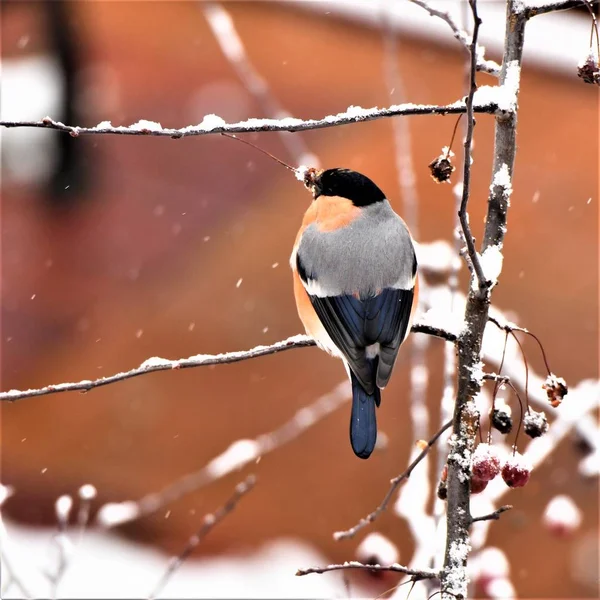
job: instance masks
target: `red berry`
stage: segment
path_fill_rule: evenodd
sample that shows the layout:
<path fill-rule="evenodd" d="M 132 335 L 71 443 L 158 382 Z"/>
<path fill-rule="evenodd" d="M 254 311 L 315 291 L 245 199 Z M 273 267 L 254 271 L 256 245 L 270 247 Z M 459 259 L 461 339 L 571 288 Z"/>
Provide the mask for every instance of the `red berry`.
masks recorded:
<path fill-rule="evenodd" d="M 491 481 L 500 473 L 500 460 L 497 452 L 495 448 L 485 443 L 480 443 L 476 448 L 473 455 L 472 468 L 473 477 L 485 481 Z"/>
<path fill-rule="evenodd" d="M 524 456 L 517 452 L 515 454 L 509 457 L 502 468 L 502 477 L 507 486 L 513 488 L 522 487 L 526 485 L 530 477 L 532 467 L 528 460 Z"/>
<path fill-rule="evenodd" d="M 471 494 L 477 494 L 481 492 L 486 488 L 488 484 L 488 480 L 483 480 L 476 477 L 471 477 Z"/>

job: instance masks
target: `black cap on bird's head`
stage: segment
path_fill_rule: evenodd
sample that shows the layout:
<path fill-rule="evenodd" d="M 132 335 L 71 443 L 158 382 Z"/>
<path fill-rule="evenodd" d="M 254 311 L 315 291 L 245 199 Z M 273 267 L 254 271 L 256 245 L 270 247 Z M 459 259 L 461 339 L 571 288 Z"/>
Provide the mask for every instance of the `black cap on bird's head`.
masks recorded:
<path fill-rule="evenodd" d="M 355 206 L 364 207 L 385 200 L 385 195 L 373 181 L 361 173 L 348 169 L 334 168 L 321 171 L 310 167 L 304 174 L 303 178 L 305 186 L 311 190 L 315 199 L 321 196 L 335 196 L 350 199 Z"/>

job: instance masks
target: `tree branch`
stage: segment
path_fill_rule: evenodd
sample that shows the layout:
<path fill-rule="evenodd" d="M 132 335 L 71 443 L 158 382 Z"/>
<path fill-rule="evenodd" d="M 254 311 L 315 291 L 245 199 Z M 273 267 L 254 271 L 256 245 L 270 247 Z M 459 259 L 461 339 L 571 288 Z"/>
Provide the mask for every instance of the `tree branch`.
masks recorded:
<path fill-rule="evenodd" d="M 377 508 L 353 527 L 347 530 L 335 532 L 333 536 L 336 541 L 353 538 L 356 534 L 370 523 L 374 522 L 378 517 L 387 507 L 393 495 L 401 483 L 410 477 L 412 472 L 418 464 L 422 461 L 439 438 L 452 425 L 452 421 L 448 421 L 429 441 L 426 446 L 407 468 L 405 471 L 391 480 L 391 485 L 382 502 Z"/>
<path fill-rule="evenodd" d="M 458 389 L 454 412 L 453 433 L 448 461 L 447 534 L 444 564 L 441 580 L 442 599 L 467 598 L 467 583 L 466 564 L 469 551 L 471 460 L 479 416 L 473 399 L 480 391 L 483 379 L 479 375 L 481 371 L 482 338 L 488 319 L 491 291 L 485 286 L 471 286 L 465 308 L 465 327 L 457 343 L 459 362 Z M 509 0 L 507 6 L 505 43 L 500 83 L 506 94 L 505 104 L 507 109 L 496 116 L 494 164 L 482 251 L 494 246 L 500 260 L 502 245 L 506 231 L 506 213 L 508 209 L 508 198 L 512 189 L 512 173 L 516 149 L 517 97 L 520 81 L 520 68 L 522 56 L 526 18 L 521 10 L 521 0 Z M 475 0 L 469 0 L 476 19 Z M 472 80 L 474 75 L 473 60 L 470 67 Z M 499 275 L 501 268 L 501 259 L 495 275 Z"/>
<path fill-rule="evenodd" d="M 185 358 L 172 360 L 158 357 L 149 358 L 136 368 L 109 376 L 92 380 L 54 384 L 35 389 L 21 390 L 15 389 L 0 393 L 0 401 L 6 401 L 10 402 L 22 399 L 65 392 L 87 392 L 95 388 L 101 387 L 158 371 L 175 370 L 220 364 L 228 364 L 256 358 L 297 348 L 312 347 L 316 345 L 313 339 L 304 335 L 296 335 L 268 346 L 260 345 L 246 351 L 237 351 L 213 355 L 201 354 Z M 425 333 L 452 342 L 456 342 L 456 336 L 451 332 L 432 326 L 416 323 L 410 330 L 414 333 Z"/>
<path fill-rule="evenodd" d="M 449 12 L 436 9 L 423 0 L 408 0 L 412 3 L 422 8 L 432 16 L 443 20 L 450 28 L 454 37 L 458 40 L 465 50 L 469 52 L 472 42 L 472 38 L 463 30 L 458 26 L 452 17 Z M 484 48 L 477 44 L 475 44 L 476 69 L 496 76 L 500 75 L 501 66 L 494 61 L 484 59 Z"/>
<path fill-rule="evenodd" d="M 384 566 L 376 564 L 372 565 L 368 564 L 364 564 L 356 561 L 349 561 L 342 564 L 333 564 L 323 567 L 316 567 L 304 569 L 298 569 L 295 576 L 302 576 L 310 574 L 321 574 L 332 571 L 351 569 L 360 569 L 369 571 L 388 572 L 397 572 L 410 575 L 414 578 L 414 581 L 429 579 L 435 579 L 439 577 L 439 572 L 431 569 L 423 570 L 416 570 L 397 564 Z"/>
<path fill-rule="evenodd" d="M 499 520 L 501 514 L 507 511 L 512 509 L 514 507 L 511 505 L 505 505 L 500 507 L 496 510 L 491 513 L 477 517 L 471 518 L 471 523 L 494 520 Z"/>
<path fill-rule="evenodd" d="M 474 97 L 477 89 L 476 78 L 477 50 L 477 44 L 479 29 L 481 22 L 476 9 L 476 0 L 469 0 L 473 15 L 474 25 L 471 43 L 469 47 L 470 57 L 470 70 L 469 91 L 466 102 L 467 112 L 467 129 L 464 144 L 462 195 L 458 216 L 463 233 L 470 261 L 476 276 L 479 287 L 483 289 L 486 285 L 486 279 L 475 246 L 475 242 L 470 229 L 467 207 L 470 195 L 471 167 L 472 158 L 471 153 L 474 128 L 475 124 L 473 108 Z"/>
<path fill-rule="evenodd" d="M 271 91 L 268 83 L 258 72 L 249 59 L 229 13 L 221 3 L 206 2 L 202 0 L 199 4 L 223 54 L 248 92 L 253 96 L 262 110 L 263 114 L 271 118 L 286 118 L 290 115 L 277 100 Z M 308 164 L 315 166 L 316 156 L 312 154 L 301 136 L 292 136 L 285 134 L 288 132 L 280 132 L 281 141 L 297 165 Z"/>
<path fill-rule="evenodd" d="M 538 15 L 553 12 L 566 10 L 582 6 L 584 2 L 590 5 L 596 4 L 598 0 L 549 0 L 545 1 L 543 0 L 540 2 L 525 2 L 524 5 L 523 12 L 526 19 L 528 19 Z"/>
<path fill-rule="evenodd" d="M 253 489 L 256 483 L 256 476 L 250 475 L 242 482 L 237 485 L 233 494 L 226 502 L 213 513 L 206 514 L 203 519 L 203 523 L 197 532 L 188 541 L 183 551 L 176 557 L 172 561 L 167 569 L 151 592 L 148 598 L 151 600 L 158 596 L 175 572 L 190 555 L 199 544 L 210 532 L 215 527 L 229 514 L 234 510 L 243 497 Z"/>
<path fill-rule="evenodd" d="M 365 108 L 350 106 L 345 112 L 326 116 L 321 119 L 312 119 L 306 120 L 290 117 L 282 119 L 261 119 L 253 118 L 235 123 L 227 123 L 215 115 L 206 115 L 202 123 L 177 129 L 171 128 L 163 128 L 159 123 L 143 120 L 129 126 L 114 126 L 107 120 L 93 127 L 83 127 L 64 124 L 49 117 L 36 121 L 20 121 L 0 120 L 0 126 L 7 128 L 23 127 L 44 128 L 66 132 L 75 137 L 86 134 L 112 134 L 117 135 L 169 137 L 175 139 L 186 137 L 226 133 L 276 132 L 285 131 L 292 132 L 313 130 L 397 116 L 462 114 L 466 112 L 466 106 L 462 99 L 447 105 L 420 105 L 408 103 L 382 108 Z M 488 102 L 474 105 L 474 112 L 493 114 L 499 109 L 497 102 Z"/>

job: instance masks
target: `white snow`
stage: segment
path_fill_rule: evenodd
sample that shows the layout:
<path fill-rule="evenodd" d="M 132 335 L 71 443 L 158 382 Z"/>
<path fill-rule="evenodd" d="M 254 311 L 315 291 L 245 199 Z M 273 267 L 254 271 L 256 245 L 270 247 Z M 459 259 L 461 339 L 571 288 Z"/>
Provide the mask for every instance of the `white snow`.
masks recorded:
<path fill-rule="evenodd" d="M 211 477 L 217 479 L 228 473 L 241 468 L 249 462 L 254 460 L 260 455 L 260 447 L 256 440 L 248 439 L 241 439 L 232 443 L 229 448 L 210 462 L 207 466 L 207 470 Z"/>
<path fill-rule="evenodd" d="M 557 495 L 549 502 L 544 512 L 543 519 L 544 524 L 551 528 L 560 527 L 568 531 L 572 531 L 576 529 L 580 526 L 582 519 L 582 515 L 581 511 L 570 497 L 566 495 Z"/>
<path fill-rule="evenodd" d="M 449 306 L 443 307 L 437 306 L 431 308 L 420 317 L 416 324 L 442 329 L 459 336 L 463 330 L 465 325 L 464 318 L 464 314 L 457 308 L 453 311 Z"/>
<path fill-rule="evenodd" d="M 592 47 L 586 53 L 582 59 L 578 63 L 576 67 L 581 68 L 585 67 L 587 63 L 598 63 L 598 57 L 597 59 L 596 49 Z"/>
<path fill-rule="evenodd" d="M 10 486 L 6 486 L 2 484 L 0 484 L 0 507 L 2 506 L 7 499 L 13 495 L 14 491 L 12 487 Z"/>
<path fill-rule="evenodd" d="M 542 411 L 538 412 L 530 410 L 524 415 L 523 424 L 525 427 L 532 426 L 539 430 L 543 433 L 546 433 L 548 429 L 548 424 L 545 413 Z"/>
<path fill-rule="evenodd" d="M 397 546 L 391 542 L 388 538 L 378 532 L 372 532 L 365 537 L 356 550 L 356 554 L 360 562 L 365 562 L 374 559 L 378 563 L 384 565 L 388 565 L 399 562 L 399 552 Z"/>
<path fill-rule="evenodd" d="M 510 572 L 510 565 L 505 553 L 499 548 L 490 546 L 483 549 L 475 556 L 472 559 L 473 577 L 488 578 L 504 578 L 509 576 Z"/>
<path fill-rule="evenodd" d="M 66 522 L 68 519 L 72 508 L 73 502 L 71 495 L 62 495 L 56 500 L 55 505 L 55 511 L 59 522 Z"/>
<path fill-rule="evenodd" d="M 580 463 L 579 467 L 579 471 L 581 475 L 587 478 L 596 477 L 600 476 L 600 451 L 596 450 L 583 459 Z M 597 433 L 595 437 L 598 437 Z"/>
<path fill-rule="evenodd" d="M 96 487 L 91 484 L 85 484 L 80 487 L 78 491 L 79 497 L 83 500 L 91 500 L 95 498 L 97 494 Z"/>
<path fill-rule="evenodd" d="M 160 598 L 273 598 L 344 598 L 344 585 L 341 577 L 294 576 L 298 567 L 327 563 L 327 558 L 310 545 L 295 539 L 278 538 L 245 553 L 221 554 L 188 559 L 176 572 L 162 591 Z M 101 598 L 146 598 L 168 567 L 170 560 L 168 556 L 148 545 L 136 544 L 112 532 L 88 530 L 76 547 L 59 587 L 59 597 L 68 599 Z M 37 567 L 47 564 L 48 543 L 51 535 L 48 530 L 29 528 L 7 521 L 8 538 L 11 544 L 2 547 L 10 552 L 11 564 L 19 567 L 17 572 L 35 598 L 51 598 L 48 582 Z M 3 598 L 24 598 L 17 587 L 11 586 Z M 352 585 L 357 597 L 369 597 L 368 590 L 358 585 Z"/>
<path fill-rule="evenodd" d="M 143 119 L 142 119 L 137 122 L 129 126 L 129 129 L 136 131 L 141 131 L 145 130 L 152 131 L 161 131 L 164 129 L 160 123 Z"/>
<path fill-rule="evenodd" d="M 173 365 L 174 361 L 167 359 L 155 356 L 156 357 L 151 357 L 147 359 L 140 365 L 139 369 L 151 368 L 163 366 L 169 366 Z"/>
<path fill-rule="evenodd" d="M 243 45 L 230 16 L 224 8 L 220 4 L 207 3 L 204 7 L 204 13 L 207 19 L 208 23 L 224 54 L 232 62 L 238 62 L 242 60 L 245 54 Z"/>
<path fill-rule="evenodd" d="M 490 187 L 490 192 L 495 193 L 494 187 L 501 187 L 503 196 L 507 203 L 510 203 L 510 197 L 512 193 L 512 180 L 507 163 L 503 163 L 498 171 L 494 175 L 492 183 Z"/>
<path fill-rule="evenodd" d="M 503 262 L 503 256 L 501 248 L 496 245 L 488 247 L 480 256 L 480 263 L 485 277 L 495 285 L 502 270 Z"/>
<path fill-rule="evenodd" d="M 494 600 L 511 600 L 516 597 L 516 592 L 513 585 L 508 578 L 497 578 L 490 581 L 485 587 L 485 594 Z"/>
<path fill-rule="evenodd" d="M 297 179 L 302 182 L 304 182 L 304 178 L 309 168 L 310 167 L 303 165 L 298 166 L 299 167 L 295 169 L 295 173 L 296 179 Z"/>
<path fill-rule="evenodd" d="M 111 528 L 121 523 L 129 521 L 135 518 L 139 513 L 139 508 L 137 503 L 133 501 L 125 501 L 127 502 L 115 503 L 105 503 L 99 510 L 96 519 L 100 526 L 107 528 Z"/>
<path fill-rule="evenodd" d="M 444 274 L 449 272 L 455 269 L 459 269 L 462 264 L 453 247 L 447 240 L 437 240 L 427 243 L 418 243 L 414 242 L 415 250 L 419 267 L 419 270 Z"/>
<path fill-rule="evenodd" d="M 533 465 L 531 461 L 528 457 L 523 455 L 516 451 L 513 455 L 512 453 L 506 458 L 506 465 L 517 468 L 522 469 L 528 470 L 530 473 L 533 469 Z"/>

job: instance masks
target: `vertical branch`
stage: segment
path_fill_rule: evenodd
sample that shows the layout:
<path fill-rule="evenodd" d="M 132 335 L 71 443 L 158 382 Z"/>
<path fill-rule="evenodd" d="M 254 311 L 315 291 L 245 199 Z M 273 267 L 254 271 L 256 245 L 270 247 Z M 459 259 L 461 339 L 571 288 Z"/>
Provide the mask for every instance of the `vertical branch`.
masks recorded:
<path fill-rule="evenodd" d="M 485 287 L 486 281 L 475 246 L 475 241 L 470 229 L 467 207 L 470 194 L 471 168 L 471 150 L 475 123 L 473 106 L 476 89 L 477 41 L 481 20 L 477 14 L 476 0 L 469 0 L 474 22 L 473 28 L 472 41 L 469 48 L 470 52 L 470 67 L 469 90 L 466 102 L 466 117 L 467 129 L 464 144 L 464 151 L 462 197 L 458 214 L 460 223 L 464 236 L 469 258 L 480 288 Z"/>
<path fill-rule="evenodd" d="M 479 285 L 470 288 L 465 311 L 465 327 L 458 341 L 458 389 L 453 421 L 453 433 L 448 461 L 447 537 L 442 582 L 442 599 L 447 600 L 467 597 L 467 585 L 466 564 L 469 551 L 469 530 L 472 520 L 470 512 L 470 480 L 471 458 L 474 445 L 478 416 L 473 400 L 481 388 L 481 349 L 483 334 L 488 317 L 491 293 L 484 278 L 478 273 Z M 494 163 L 482 251 L 494 246 L 501 250 L 506 229 L 506 219 L 516 147 L 517 100 L 526 16 L 519 8 L 519 0 L 508 0 L 507 9 L 505 46 L 500 81 L 502 92 L 508 97 L 510 110 L 499 111 L 496 117 Z M 462 206 L 466 207 L 469 189 L 471 137 L 468 132 L 465 148 L 465 176 Z M 470 0 L 475 26 L 471 51 L 474 52 L 478 23 L 475 0 Z M 468 125 L 472 133 L 472 110 L 467 103 Z M 468 244 L 474 249 L 474 242 L 468 228 L 465 232 Z M 473 88 L 475 63 L 472 55 L 471 66 L 471 83 Z M 466 210 L 461 224 L 468 224 Z"/>

